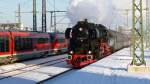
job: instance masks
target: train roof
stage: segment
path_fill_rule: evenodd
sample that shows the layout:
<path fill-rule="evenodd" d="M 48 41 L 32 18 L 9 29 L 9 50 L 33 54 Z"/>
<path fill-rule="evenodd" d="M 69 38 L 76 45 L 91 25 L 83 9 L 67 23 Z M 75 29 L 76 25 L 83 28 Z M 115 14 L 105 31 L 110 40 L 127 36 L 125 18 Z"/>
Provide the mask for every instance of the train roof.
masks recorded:
<path fill-rule="evenodd" d="M 48 34 L 63 34 L 65 33 L 59 32 L 51 32 Z"/>
<path fill-rule="evenodd" d="M 36 31 L 29 31 L 17 30 L 1 30 L 0 28 L 0 32 L 23 32 L 36 33 L 47 33 L 48 35 L 48 32 Z"/>
<path fill-rule="evenodd" d="M 97 24 L 90 22 L 86 21 L 88 20 L 86 19 L 83 21 L 78 21 L 76 25 L 72 27 L 74 28 L 80 25 L 89 25 L 101 28 L 102 29 L 107 30 L 107 27 L 102 24 Z"/>

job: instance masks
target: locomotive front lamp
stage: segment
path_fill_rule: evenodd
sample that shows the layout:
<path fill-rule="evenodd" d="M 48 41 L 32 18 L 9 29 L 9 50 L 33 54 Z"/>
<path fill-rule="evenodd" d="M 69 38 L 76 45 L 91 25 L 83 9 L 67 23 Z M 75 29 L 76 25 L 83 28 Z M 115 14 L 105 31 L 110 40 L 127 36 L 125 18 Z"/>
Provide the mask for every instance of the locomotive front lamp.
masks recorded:
<path fill-rule="evenodd" d="M 79 27 L 79 31 L 82 31 L 84 29 L 80 28 Z"/>
<path fill-rule="evenodd" d="M 73 51 L 70 51 L 70 54 L 73 54 Z"/>
<path fill-rule="evenodd" d="M 92 52 L 93 51 L 89 51 L 88 54 L 91 54 Z"/>

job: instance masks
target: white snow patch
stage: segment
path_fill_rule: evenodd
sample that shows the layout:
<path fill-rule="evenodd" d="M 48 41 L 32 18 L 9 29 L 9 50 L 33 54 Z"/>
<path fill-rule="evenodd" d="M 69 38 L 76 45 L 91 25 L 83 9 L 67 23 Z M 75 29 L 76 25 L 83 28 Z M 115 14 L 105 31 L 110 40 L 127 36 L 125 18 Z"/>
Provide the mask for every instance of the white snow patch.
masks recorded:
<path fill-rule="evenodd" d="M 130 50 L 129 48 L 125 48 L 125 49 L 119 51 L 111 55 L 110 56 L 103 59 L 84 68 L 83 69 L 68 73 L 63 75 L 59 77 L 48 81 L 43 84 L 150 84 L 150 73 L 142 74 L 128 73 L 127 71 L 127 67 L 131 62 L 132 57 L 130 57 Z M 147 60 L 147 65 L 150 66 L 150 57 L 145 59 Z M 147 50 L 145 53 L 147 54 Z"/>

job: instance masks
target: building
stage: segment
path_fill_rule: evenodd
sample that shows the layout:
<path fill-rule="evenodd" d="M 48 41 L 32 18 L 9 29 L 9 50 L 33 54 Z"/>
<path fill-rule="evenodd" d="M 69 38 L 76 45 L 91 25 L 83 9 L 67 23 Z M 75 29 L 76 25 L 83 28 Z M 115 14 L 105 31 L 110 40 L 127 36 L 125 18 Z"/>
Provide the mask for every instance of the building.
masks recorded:
<path fill-rule="evenodd" d="M 23 25 L 19 23 L 0 23 L 0 29 L 3 30 L 23 30 Z"/>

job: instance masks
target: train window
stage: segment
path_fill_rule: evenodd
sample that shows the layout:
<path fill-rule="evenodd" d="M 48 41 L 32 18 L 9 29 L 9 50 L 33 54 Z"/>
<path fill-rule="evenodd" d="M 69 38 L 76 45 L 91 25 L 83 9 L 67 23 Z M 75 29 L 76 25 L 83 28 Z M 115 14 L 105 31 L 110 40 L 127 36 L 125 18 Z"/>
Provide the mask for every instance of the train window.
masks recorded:
<path fill-rule="evenodd" d="M 15 50 L 18 51 L 26 51 L 34 49 L 33 48 L 33 38 L 25 37 L 15 37 Z"/>
<path fill-rule="evenodd" d="M 55 35 L 54 34 L 50 34 L 50 42 L 54 42 L 55 38 Z"/>
<path fill-rule="evenodd" d="M 3 36 L 5 37 L 0 37 L 0 52 L 8 52 L 9 50 L 9 43 L 8 36 Z"/>
<path fill-rule="evenodd" d="M 50 38 L 38 38 L 37 42 L 40 43 L 48 43 L 49 39 Z"/>
<path fill-rule="evenodd" d="M 60 42 L 60 43 L 65 41 L 66 40 L 62 38 L 58 38 L 57 41 Z"/>
<path fill-rule="evenodd" d="M 50 41 L 51 43 L 54 42 L 54 37 L 50 37 L 49 43 Z"/>

